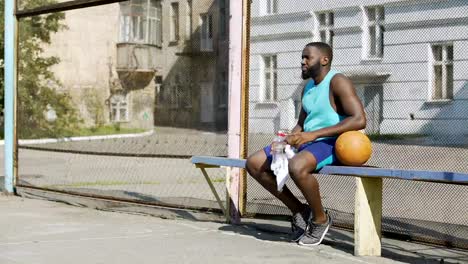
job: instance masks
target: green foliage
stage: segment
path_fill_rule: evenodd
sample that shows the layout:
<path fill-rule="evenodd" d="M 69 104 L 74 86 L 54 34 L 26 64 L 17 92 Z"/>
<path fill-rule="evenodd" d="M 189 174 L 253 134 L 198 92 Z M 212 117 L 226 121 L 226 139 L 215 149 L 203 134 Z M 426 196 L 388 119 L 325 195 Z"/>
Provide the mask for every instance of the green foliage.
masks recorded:
<path fill-rule="evenodd" d="M 67 28 L 63 23 L 65 13 L 53 13 L 44 15 L 30 17 L 21 19 L 18 24 L 18 32 L 19 36 L 18 53 L 19 57 L 18 64 L 18 116 L 17 123 L 19 138 L 60 137 L 77 129 L 82 122 L 76 109 L 69 95 L 60 91 L 61 85 L 50 69 L 50 67 L 60 62 L 59 58 L 51 56 L 47 57 L 42 55 L 46 46 L 51 43 L 51 35 Z M 22 7 L 28 9 L 49 4 L 56 3 L 52 0 L 22 0 Z M 56 121 L 47 121 L 45 114 L 49 105 L 56 113 L 57 117 Z M 0 38 L 2 45 L 2 59 L 3 57 L 3 45 L 4 41 L 3 32 Z M 0 20 L 3 24 L 4 16 L 3 10 L 0 15 Z M 3 86 L 3 70 L 1 80 Z M 1 1 L 2 8 L 3 9 L 3 1 Z"/>
<path fill-rule="evenodd" d="M 115 123 L 114 122 L 113 126 L 116 132 L 117 130 L 117 132 L 121 131 L 121 126 L 119 122 Z"/>

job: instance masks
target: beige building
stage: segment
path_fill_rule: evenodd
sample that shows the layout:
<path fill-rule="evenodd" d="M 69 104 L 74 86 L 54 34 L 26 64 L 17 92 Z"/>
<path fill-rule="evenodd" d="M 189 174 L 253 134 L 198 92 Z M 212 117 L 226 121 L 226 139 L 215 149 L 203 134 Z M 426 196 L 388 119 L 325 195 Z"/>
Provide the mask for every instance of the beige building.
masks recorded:
<path fill-rule="evenodd" d="M 66 11 L 64 23 L 68 28 L 52 36 L 51 44 L 45 48 L 46 55 L 59 57 L 61 62 L 51 68 L 62 84 L 60 88 L 71 95 L 79 110 L 87 126 L 118 123 L 125 127 L 150 129 L 154 126 L 166 126 L 196 128 L 207 130 L 223 130 L 227 129 L 228 35 L 228 0 L 131 0 L 131 1 L 70 11 Z"/>

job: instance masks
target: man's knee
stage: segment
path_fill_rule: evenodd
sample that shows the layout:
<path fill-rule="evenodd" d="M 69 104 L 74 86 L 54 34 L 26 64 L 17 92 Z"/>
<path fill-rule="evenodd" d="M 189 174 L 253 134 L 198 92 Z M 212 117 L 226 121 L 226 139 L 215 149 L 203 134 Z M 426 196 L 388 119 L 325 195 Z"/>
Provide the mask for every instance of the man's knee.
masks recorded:
<path fill-rule="evenodd" d="M 249 156 L 246 161 L 246 169 L 247 171 L 250 175 L 255 177 L 256 176 L 262 172 L 262 163 L 259 159 L 258 155 L 254 154 L 250 156 Z"/>
<path fill-rule="evenodd" d="M 315 163 L 298 158 L 294 157 L 296 158 L 291 159 L 288 164 L 289 173 L 291 177 L 292 178 L 297 181 L 300 181 L 310 176 L 310 173 L 313 172 L 316 166 Z"/>

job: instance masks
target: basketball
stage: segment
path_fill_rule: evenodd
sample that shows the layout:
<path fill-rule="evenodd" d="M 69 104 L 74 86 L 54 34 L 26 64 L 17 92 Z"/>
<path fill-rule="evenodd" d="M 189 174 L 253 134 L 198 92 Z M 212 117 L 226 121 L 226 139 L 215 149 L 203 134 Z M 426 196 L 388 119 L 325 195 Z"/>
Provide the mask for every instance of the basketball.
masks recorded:
<path fill-rule="evenodd" d="M 370 157 L 372 153 L 372 147 L 370 139 L 363 133 L 359 131 L 349 131 L 340 135 L 337 139 L 335 145 L 335 149 L 336 155 L 338 159 L 342 164 L 352 166 L 360 166 L 367 162 Z"/>

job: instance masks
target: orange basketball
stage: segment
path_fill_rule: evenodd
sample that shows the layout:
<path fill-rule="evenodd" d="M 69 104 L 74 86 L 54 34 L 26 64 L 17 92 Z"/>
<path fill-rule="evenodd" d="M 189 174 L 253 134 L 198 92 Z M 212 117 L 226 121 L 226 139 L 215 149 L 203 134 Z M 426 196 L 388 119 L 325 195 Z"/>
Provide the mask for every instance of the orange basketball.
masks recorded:
<path fill-rule="evenodd" d="M 358 131 L 349 131 L 340 135 L 337 139 L 335 146 L 335 152 L 338 159 L 342 164 L 352 166 L 358 166 L 362 165 L 367 162 L 370 157 L 372 153 L 372 147 L 370 139 L 363 133 Z"/>

